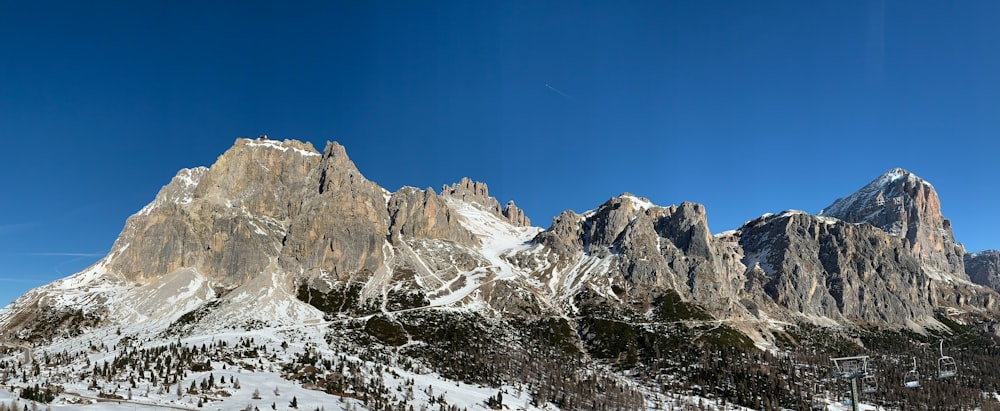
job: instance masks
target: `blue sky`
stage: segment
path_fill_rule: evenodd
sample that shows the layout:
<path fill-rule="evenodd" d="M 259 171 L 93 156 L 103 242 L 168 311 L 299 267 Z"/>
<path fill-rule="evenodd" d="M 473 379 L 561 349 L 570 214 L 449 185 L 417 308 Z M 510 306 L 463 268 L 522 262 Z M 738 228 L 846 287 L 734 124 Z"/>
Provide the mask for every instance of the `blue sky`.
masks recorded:
<path fill-rule="evenodd" d="M 0 302 L 9 301 L 29 288 L 69 275 L 94 262 L 108 250 L 128 216 L 143 207 L 180 168 L 211 164 L 239 135 L 310 140 L 318 149 L 328 140 L 340 141 L 366 177 L 393 191 L 404 185 L 438 188 L 466 176 L 486 182 L 502 203 L 512 198 L 543 228 L 563 209 L 585 211 L 626 190 L 666 206 L 688 200 L 705 204 L 712 231 L 725 231 L 763 213 L 795 208 L 815 212 L 894 167 L 904 167 L 934 184 L 956 235 L 971 251 L 998 247 L 1000 154 L 1000 1 L 706 1 L 594 2 L 481 1 L 301 2 L 278 8 L 274 2 L 169 1 L 31 2 L 0 0 L 0 160 L 5 172 L 0 187 Z"/>

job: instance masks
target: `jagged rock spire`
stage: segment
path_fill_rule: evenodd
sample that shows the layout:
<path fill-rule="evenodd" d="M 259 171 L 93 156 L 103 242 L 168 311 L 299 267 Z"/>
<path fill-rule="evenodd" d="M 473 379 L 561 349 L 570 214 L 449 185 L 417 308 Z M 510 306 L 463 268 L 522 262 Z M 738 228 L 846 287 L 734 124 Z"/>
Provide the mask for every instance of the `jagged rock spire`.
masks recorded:
<path fill-rule="evenodd" d="M 516 206 L 513 201 L 509 201 L 502 210 L 499 203 L 495 198 L 490 196 L 487 185 L 484 183 L 472 180 L 464 176 L 460 181 L 449 186 L 447 185 L 442 186 L 441 193 L 441 197 L 448 197 L 478 204 L 482 206 L 488 211 L 502 218 L 512 224 L 519 227 L 526 227 L 530 226 L 530 220 L 525 216 L 523 211 Z"/>

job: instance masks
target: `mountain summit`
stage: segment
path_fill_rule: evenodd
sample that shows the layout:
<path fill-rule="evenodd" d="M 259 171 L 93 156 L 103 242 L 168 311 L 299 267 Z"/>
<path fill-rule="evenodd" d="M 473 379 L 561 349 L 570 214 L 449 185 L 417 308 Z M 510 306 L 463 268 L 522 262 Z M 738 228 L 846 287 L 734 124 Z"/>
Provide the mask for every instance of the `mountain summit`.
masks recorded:
<path fill-rule="evenodd" d="M 963 263 L 964 248 L 953 237 L 950 221 L 942 216 L 939 198 L 932 185 L 912 173 L 901 168 L 895 168 L 886 172 L 851 195 L 837 200 L 819 212 L 819 216 L 827 216 L 854 223 L 868 223 L 892 235 L 903 239 L 908 247 L 935 276 L 948 276 L 968 280 Z"/>
<path fill-rule="evenodd" d="M 711 235 L 704 206 L 690 202 L 662 207 L 625 192 L 584 213 L 564 211 L 545 229 L 534 227 L 512 200 L 502 208 L 484 183 L 466 178 L 440 189 L 404 187 L 392 193 L 365 178 L 338 143 L 328 143 L 322 152 L 296 140 L 239 139 L 210 166 L 181 170 L 148 205 L 130 217 L 108 255 L 82 272 L 28 292 L 0 312 L 0 337 L 11 347 L 90 347 L 93 335 L 103 335 L 120 357 L 167 344 L 204 341 L 217 335 L 240 336 L 230 343 L 248 345 L 247 339 L 265 339 L 264 349 L 286 350 L 290 339 L 296 349 L 269 356 L 269 369 L 283 369 L 283 378 L 344 398 L 406 403 L 414 398 L 404 388 L 361 392 L 363 385 L 392 379 L 373 368 L 344 372 L 345 351 L 360 364 L 391 362 L 400 381 L 432 373 L 450 381 L 496 387 L 509 380 L 534 387 L 529 403 L 540 409 L 555 401 L 563 408 L 642 408 L 643 391 L 593 371 L 596 366 L 646 373 L 649 366 L 675 370 L 674 378 L 689 379 L 681 370 L 693 366 L 690 349 L 721 353 L 735 346 L 745 350 L 778 347 L 799 327 L 927 333 L 946 330 L 959 320 L 997 318 L 997 292 L 970 282 L 963 265 L 964 249 L 955 242 L 932 185 L 902 169 L 893 169 L 813 216 L 796 210 L 761 216 L 732 231 Z M 220 349 L 230 357 L 209 357 L 190 369 L 212 368 L 212 361 L 234 365 L 234 350 Z M 977 279 L 996 285 L 995 265 L 977 264 Z M 591 390 L 580 393 L 563 381 L 580 381 Z M 144 372 L 131 375 L 153 386 L 158 381 Z M 105 393 L 97 381 L 77 389 Z M 660 384 L 645 380 L 636 384 L 649 389 Z M 103 376 L 109 387 L 122 376 Z M 498 409 L 499 395 L 484 403 Z M 161 378 L 186 378 L 184 372 Z"/>

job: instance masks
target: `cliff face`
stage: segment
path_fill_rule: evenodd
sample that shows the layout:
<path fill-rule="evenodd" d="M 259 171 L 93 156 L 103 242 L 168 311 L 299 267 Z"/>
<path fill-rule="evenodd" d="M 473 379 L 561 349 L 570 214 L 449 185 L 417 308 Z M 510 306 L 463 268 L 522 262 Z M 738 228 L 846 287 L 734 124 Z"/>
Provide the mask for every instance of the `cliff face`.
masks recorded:
<path fill-rule="evenodd" d="M 739 303 L 744 296 L 742 275 L 745 267 L 740 263 L 738 247 L 728 239 L 717 239 L 710 235 L 704 209 L 700 204 L 688 203 L 666 207 L 655 206 L 645 199 L 624 194 L 610 199 L 596 209 L 583 215 L 567 211 L 555 218 L 551 227 L 537 236 L 534 241 L 541 249 L 533 253 L 546 256 L 551 265 L 532 268 L 556 295 L 576 295 L 582 292 L 579 284 L 589 284 L 589 288 L 614 299 L 650 302 L 668 292 L 675 293 L 684 301 L 704 307 L 719 317 L 748 316 L 747 309 Z"/>
<path fill-rule="evenodd" d="M 294 214 L 299 214 L 311 171 L 319 164 L 321 157 L 311 146 L 290 142 L 288 147 L 276 142 L 237 140 L 236 144 L 219 158 L 212 167 L 181 171 L 158 195 L 152 203 L 126 221 L 125 227 L 112 248 L 113 257 L 108 268 L 132 281 L 145 281 L 185 267 L 194 267 L 223 283 L 236 284 L 267 266 L 271 258 L 277 257 L 279 249 L 276 245 L 283 237 Z"/>
<path fill-rule="evenodd" d="M 275 260 L 289 269 L 308 267 L 342 276 L 361 270 L 374 271 L 382 260 L 382 244 L 389 222 L 385 191 L 363 177 L 338 144 L 330 142 L 322 155 L 310 146 L 296 141 L 257 141 L 240 139 L 209 168 L 183 171 L 163 189 L 152 204 L 127 220 L 125 228 L 112 248 L 114 256 L 108 268 L 130 280 L 142 281 L 169 273 L 183 267 L 193 268 L 225 286 L 237 286 L 261 272 Z"/>
<path fill-rule="evenodd" d="M 853 194 L 842 198 L 820 211 L 819 215 L 833 217 L 851 223 L 868 223 L 902 239 L 904 243 L 928 270 L 930 275 L 951 277 L 968 280 L 963 263 L 964 249 L 953 237 L 950 221 L 942 217 L 938 195 L 932 185 L 906 170 L 898 168 L 888 171 Z"/>
<path fill-rule="evenodd" d="M 965 268 L 970 278 L 974 283 L 989 287 L 996 291 L 1000 291 L 1000 251 L 994 250 L 987 250 L 982 252 L 969 254 L 965 254 Z"/>
<path fill-rule="evenodd" d="M 916 322 L 928 323 L 933 317 L 932 292 L 929 279 L 921 267 L 920 262 L 899 239 L 869 225 L 855 225 L 833 219 L 813 216 L 799 212 L 786 212 L 779 215 L 763 217 L 749 222 L 740 229 L 740 243 L 747 252 L 743 262 L 752 269 L 759 268 L 761 275 L 750 276 L 751 287 L 758 286 L 777 304 L 807 316 L 821 317 L 867 324 L 910 324 Z"/>

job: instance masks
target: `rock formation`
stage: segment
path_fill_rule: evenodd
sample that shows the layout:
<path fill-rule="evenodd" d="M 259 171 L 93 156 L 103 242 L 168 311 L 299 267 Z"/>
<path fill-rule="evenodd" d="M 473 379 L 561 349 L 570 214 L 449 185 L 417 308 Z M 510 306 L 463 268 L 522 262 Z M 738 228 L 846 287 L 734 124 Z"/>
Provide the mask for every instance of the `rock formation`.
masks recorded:
<path fill-rule="evenodd" d="M 969 255 L 965 263 L 932 186 L 903 169 L 894 169 L 814 216 L 797 211 L 759 217 L 735 230 L 712 236 L 703 205 L 687 202 L 664 207 L 628 193 L 613 197 L 589 212 L 561 212 L 546 231 L 534 227 L 512 200 L 502 209 L 485 184 L 465 178 L 440 190 L 404 187 L 392 194 L 364 177 L 339 144 L 328 143 L 321 154 L 304 142 L 240 139 L 209 168 L 182 169 L 148 206 L 129 218 L 107 257 L 82 273 L 28 293 L 0 316 L 0 327 L 19 335 L 35 335 L 40 325 L 32 319 L 47 310 L 61 314 L 88 304 L 86 324 L 157 320 L 168 324 L 193 310 L 206 310 L 201 321 L 206 328 L 264 323 L 287 324 L 339 316 L 389 314 L 418 308 L 467 307 L 495 316 L 518 316 L 529 322 L 545 317 L 577 317 L 582 306 L 649 316 L 664 301 L 696 307 L 701 316 L 769 327 L 772 320 L 912 329 L 941 326 L 935 318 L 938 309 L 993 315 L 998 294 L 966 280 L 964 264 L 975 282 L 997 288 L 997 254 Z M 756 326 L 740 326 L 745 333 L 757 332 Z M 120 319 L 109 312 L 124 312 Z"/>
<path fill-rule="evenodd" d="M 485 183 L 474 181 L 468 178 L 462 178 L 459 182 L 451 185 L 443 185 L 441 191 L 441 196 L 447 198 L 453 198 L 468 202 L 477 203 L 493 214 L 503 218 L 512 224 L 519 227 L 526 227 L 530 226 L 530 221 L 518 207 L 514 205 L 514 201 L 509 201 L 502 210 L 498 201 L 494 198 L 489 196 L 488 186 Z"/>
<path fill-rule="evenodd" d="M 1000 291 L 1000 251 L 996 250 L 988 250 L 977 253 L 965 254 L 965 268 L 970 278 L 974 283 L 989 287 L 996 291 Z"/>
<path fill-rule="evenodd" d="M 750 277 L 751 286 L 759 286 L 774 303 L 809 317 L 845 320 L 867 325 L 890 324 L 900 326 L 917 321 L 927 324 L 933 320 L 933 307 L 930 303 L 931 285 L 918 260 L 899 239 L 869 225 L 858 225 L 793 211 L 757 218 L 740 228 L 740 243 L 745 251 L 744 264 L 751 268 L 759 267 L 763 275 Z"/>
<path fill-rule="evenodd" d="M 943 275 L 968 280 L 963 265 L 964 248 L 954 240 L 950 222 L 942 216 L 938 196 L 932 185 L 904 169 L 894 167 L 850 196 L 839 199 L 818 213 L 822 216 L 827 216 L 854 223 L 868 223 L 904 240 L 905 244 L 920 260 L 931 274 L 939 277 Z"/>
<path fill-rule="evenodd" d="M 445 205 L 442 199 L 430 188 L 423 190 L 410 187 L 403 187 L 391 196 L 388 207 L 391 218 L 391 228 L 390 237 L 393 242 L 398 242 L 405 236 L 417 238 L 442 239 L 466 245 L 476 245 L 478 240 L 458 222 L 458 215 Z"/>

